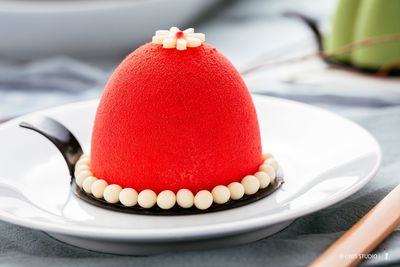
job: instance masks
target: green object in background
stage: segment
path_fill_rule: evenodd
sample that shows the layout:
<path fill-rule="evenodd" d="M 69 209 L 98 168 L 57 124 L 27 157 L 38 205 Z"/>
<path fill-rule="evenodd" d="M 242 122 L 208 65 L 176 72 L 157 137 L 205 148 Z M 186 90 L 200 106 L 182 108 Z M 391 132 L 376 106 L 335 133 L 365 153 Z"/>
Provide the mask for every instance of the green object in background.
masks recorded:
<path fill-rule="evenodd" d="M 363 0 L 356 22 L 354 34 L 354 41 L 362 40 L 368 38 L 376 36 L 399 34 L 400 36 L 400 0 Z M 400 61 L 400 41 L 395 42 L 388 42 L 380 44 L 374 44 L 367 47 L 362 47 L 355 50 L 352 54 L 352 61 L 355 66 L 367 68 L 377 69 L 383 66 L 383 65 L 392 63 L 396 61 Z"/>
<path fill-rule="evenodd" d="M 396 35 L 400 36 L 400 0 L 339 0 L 336 12 L 333 18 L 332 29 L 331 34 L 326 39 L 324 50 L 326 52 L 332 52 L 352 43 L 363 40 L 377 38 L 381 36 Z M 358 68 L 373 70 L 378 70 L 382 67 L 395 62 L 400 63 L 400 43 L 398 40 L 384 43 L 374 43 L 359 47 L 353 47 L 352 50 L 336 56 L 332 59 L 339 62 L 348 63 Z"/>
<path fill-rule="evenodd" d="M 326 51 L 330 52 L 337 49 L 342 47 L 352 42 L 354 33 L 354 26 L 356 21 L 358 9 L 362 0 L 340 0 L 337 7 L 336 12 L 333 18 L 333 22 L 331 34 L 326 40 Z M 334 59 L 345 62 L 349 62 L 351 57 L 351 53 L 347 53 L 336 57 Z"/>

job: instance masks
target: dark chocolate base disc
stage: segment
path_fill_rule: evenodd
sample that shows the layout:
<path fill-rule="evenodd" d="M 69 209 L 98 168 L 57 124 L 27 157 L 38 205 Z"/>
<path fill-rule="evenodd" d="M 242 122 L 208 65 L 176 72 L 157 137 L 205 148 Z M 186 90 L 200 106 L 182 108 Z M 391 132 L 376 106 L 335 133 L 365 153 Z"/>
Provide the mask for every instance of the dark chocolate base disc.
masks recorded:
<path fill-rule="evenodd" d="M 277 176 L 274 181 L 266 188 L 260 190 L 256 193 L 252 195 L 244 195 L 240 200 L 230 200 L 226 203 L 222 204 L 217 204 L 213 203 L 208 209 L 204 210 L 197 209 L 196 207 L 187 208 L 183 208 L 176 204 L 173 208 L 166 210 L 162 209 L 155 205 L 153 208 L 143 208 L 138 205 L 131 207 L 126 207 L 120 203 L 112 204 L 107 202 L 103 199 L 96 198 L 92 195 L 87 193 L 76 185 L 75 179 L 71 179 L 71 189 L 74 195 L 80 199 L 95 206 L 109 210 L 134 214 L 149 215 L 181 215 L 200 214 L 225 210 L 243 206 L 254 202 L 266 197 L 276 191 L 284 183 L 282 170 L 278 169 Z"/>

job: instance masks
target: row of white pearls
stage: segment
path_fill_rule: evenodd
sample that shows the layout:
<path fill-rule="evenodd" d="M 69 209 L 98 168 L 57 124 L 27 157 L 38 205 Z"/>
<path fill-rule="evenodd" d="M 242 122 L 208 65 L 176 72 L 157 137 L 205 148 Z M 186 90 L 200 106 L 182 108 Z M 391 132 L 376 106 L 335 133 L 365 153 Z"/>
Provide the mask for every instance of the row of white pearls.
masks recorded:
<path fill-rule="evenodd" d="M 156 31 L 155 36 L 152 37 L 152 43 L 157 44 L 162 44 L 164 48 L 175 48 L 178 50 L 185 50 L 189 47 L 197 47 L 201 45 L 205 40 L 205 35 L 202 33 L 195 33 L 193 28 L 190 28 L 183 31 L 176 27 L 171 27 L 170 30 L 160 30 Z"/>
<path fill-rule="evenodd" d="M 212 191 L 202 190 L 195 195 L 188 189 L 182 189 L 175 193 L 169 190 L 164 190 L 157 195 L 155 192 L 149 189 L 144 190 L 139 193 L 134 189 L 130 188 L 122 188 L 121 186 L 114 184 L 109 185 L 105 180 L 94 177 L 91 168 L 90 156 L 84 155 L 76 162 L 75 170 L 76 184 L 80 187 L 87 193 L 91 194 L 97 198 L 103 198 L 110 203 L 120 203 L 127 207 L 138 205 L 143 208 L 151 208 L 156 205 L 162 209 L 170 209 L 177 204 L 183 208 L 189 208 L 193 206 L 201 210 L 208 209 L 214 203 L 219 204 L 223 204 L 231 200 L 237 200 L 241 198 L 245 195 L 251 195 L 267 187 L 273 182 L 276 177 L 276 172 L 279 167 L 277 162 L 269 152 L 263 155 L 263 162 L 260 166 L 259 171 L 252 175 L 247 175 L 240 182 L 231 182 L 228 186 L 220 185 L 214 187 Z"/>

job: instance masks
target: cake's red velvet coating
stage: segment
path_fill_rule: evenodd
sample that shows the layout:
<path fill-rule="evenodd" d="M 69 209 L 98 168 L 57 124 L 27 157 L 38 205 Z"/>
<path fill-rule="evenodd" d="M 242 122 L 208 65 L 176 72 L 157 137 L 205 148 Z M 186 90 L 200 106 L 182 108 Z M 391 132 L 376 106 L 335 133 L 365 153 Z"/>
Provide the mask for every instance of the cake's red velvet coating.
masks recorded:
<path fill-rule="evenodd" d="M 163 48 L 159 45 L 149 43 L 142 46 L 128 56 L 113 73 L 106 87 L 98 108 L 93 131 L 91 156 L 94 175 L 105 180 L 110 184 L 116 184 L 138 190 L 151 189 L 158 193 L 163 190 L 169 189 L 175 192 L 182 188 L 190 189 L 194 193 L 203 189 L 211 190 L 215 185 L 227 185 L 234 181 L 240 181 L 243 176 L 255 173 L 261 161 L 261 148 L 259 128 L 255 109 L 250 95 L 240 75 L 228 60 L 214 48 L 206 44 L 183 51 Z"/>

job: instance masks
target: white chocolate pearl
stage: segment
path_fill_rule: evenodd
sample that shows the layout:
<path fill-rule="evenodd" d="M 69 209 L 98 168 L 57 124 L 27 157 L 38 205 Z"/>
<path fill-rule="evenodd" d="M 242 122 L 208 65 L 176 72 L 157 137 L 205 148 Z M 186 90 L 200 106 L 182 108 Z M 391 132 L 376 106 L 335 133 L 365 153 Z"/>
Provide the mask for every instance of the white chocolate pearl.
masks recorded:
<path fill-rule="evenodd" d="M 80 187 L 82 187 L 82 185 L 84 181 L 87 177 L 93 176 L 93 173 L 91 171 L 87 170 L 82 170 L 84 171 L 79 172 L 77 176 L 76 177 L 76 184 Z"/>
<path fill-rule="evenodd" d="M 180 189 L 177 193 L 177 202 L 180 207 L 185 208 L 189 208 L 193 206 L 194 202 L 194 196 L 192 192 L 190 190 L 186 189 Z"/>
<path fill-rule="evenodd" d="M 88 170 L 90 169 L 90 165 L 83 163 L 81 164 L 79 164 L 75 165 L 75 171 L 80 170 Z"/>
<path fill-rule="evenodd" d="M 211 206 L 213 201 L 213 197 L 211 193 L 209 191 L 205 190 L 201 190 L 195 195 L 194 200 L 194 204 L 198 209 L 203 210 L 207 209 Z"/>
<path fill-rule="evenodd" d="M 230 190 L 225 186 L 219 185 L 215 187 L 214 187 L 211 193 L 212 193 L 213 199 L 215 203 L 219 204 L 223 204 L 227 202 L 230 198 Z"/>
<path fill-rule="evenodd" d="M 125 206 L 130 207 L 136 205 L 138 200 L 138 195 L 137 191 L 131 188 L 125 188 L 121 190 L 119 194 L 119 201 Z"/>
<path fill-rule="evenodd" d="M 230 190 L 230 195 L 231 199 L 236 200 L 237 200 L 243 197 L 245 190 L 242 184 L 238 182 L 233 182 L 228 185 L 228 189 Z"/>
<path fill-rule="evenodd" d="M 255 193 L 259 190 L 260 186 L 260 183 L 256 177 L 252 175 L 248 175 L 243 178 L 241 182 L 245 190 L 245 194 L 247 195 L 251 195 Z"/>
<path fill-rule="evenodd" d="M 253 175 L 258 179 L 258 180 L 260 184 L 260 188 L 263 189 L 267 187 L 270 183 L 271 179 L 269 175 L 267 173 L 263 172 L 258 172 Z"/>
<path fill-rule="evenodd" d="M 83 164 L 91 166 L 89 165 L 91 165 L 91 161 L 90 158 L 84 157 L 86 158 L 81 158 L 77 161 L 76 165 L 80 165 Z"/>
<path fill-rule="evenodd" d="M 175 48 L 176 46 L 176 40 L 173 38 L 167 38 L 163 40 L 162 45 L 163 43 L 163 48 Z"/>
<path fill-rule="evenodd" d="M 116 184 L 112 184 L 110 185 L 109 185 L 104 189 L 103 196 L 106 201 L 110 203 L 117 203 L 119 200 L 119 194 L 122 189 L 121 186 L 120 186 Z"/>
<path fill-rule="evenodd" d="M 201 45 L 201 40 L 197 38 L 191 37 L 189 37 L 186 39 L 187 43 L 187 47 L 197 47 Z"/>
<path fill-rule="evenodd" d="M 79 160 L 84 159 L 90 159 L 90 155 L 88 154 L 82 154 L 79 158 Z"/>
<path fill-rule="evenodd" d="M 98 180 L 92 183 L 91 190 L 92 194 L 97 198 L 103 198 L 103 194 L 105 189 L 108 185 L 108 184 L 105 180 L 101 179 Z"/>
<path fill-rule="evenodd" d="M 173 207 L 175 205 L 176 201 L 176 198 L 175 193 L 169 190 L 165 190 L 161 192 L 160 192 L 157 197 L 157 205 L 162 209 L 169 209 Z"/>
<path fill-rule="evenodd" d="M 267 159 L 264 163 L 264 164 L 272 166 L 276 172 L 278 170 L 279 166 L 278 162 L 273 158 L 271 158 Z"/>
<path fill-rule="evenodd" d="M 176 49 L 179 50 L 186 50 L 187 48 L 187 41 L 184 39 L 177 39 L 176 44 Z"/>
<path fill-rule="evenodd" d="M 266 164 L 262 164 L 259 169 L 259 171 L 264 172 L 271 178 L 271 182 L 273 182 L 275 180 L 276 174 L 275 169 L 271 166 Z"/>
<path fill-rule="evenodd" d="M 81 159 L 86 159 L 86 158 L 90 159 L 90 155 L 88 154 L 82 154 L 80 158 Z"/>
<path fill-rule="evenodd" d="M 94 182 L 98 180 L 96 177 L 90 176 L 91 177 L 87 177 L 84 181 L 82 187 L 86 193 L 92 193 L 91 191 L 91 187 Z"/>
<path fill-rule="evenodd" d="M 156 193 L 154 191 L 147 189 L 142 191 L 141 191 L 138 196 L 138 202 L 141 207 L 145 208 L 149 208 L 153 207 L 156 203 L 157 197 Z"/>
<path fill-rule="evenodd" d="M 81 172 L 85 170 L 90 170 L 90 166 L 86 164 L 82 164 L 80 165 L 76 165 L 75 170 L 75 177 Z"/>
<path fill-rule="evenodd" d="M 264 161 L 270 158 L 273 158 L 273 155 L 270 153 L 263 153 L 262 156 L 263 161 Z"/>

